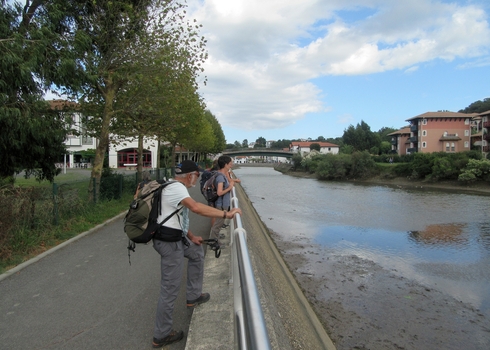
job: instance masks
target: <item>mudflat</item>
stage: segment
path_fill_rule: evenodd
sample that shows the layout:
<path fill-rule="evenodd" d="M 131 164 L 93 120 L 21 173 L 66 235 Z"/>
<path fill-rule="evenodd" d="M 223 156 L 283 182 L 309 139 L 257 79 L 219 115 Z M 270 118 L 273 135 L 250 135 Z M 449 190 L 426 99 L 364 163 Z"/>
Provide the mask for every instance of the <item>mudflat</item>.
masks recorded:
<path fill-rule="evenodd" d="M 335 251 L 312 243 L 305 237 L 298 237 L 293 241 L 286 241 L 278 234 L 271 232 L 272 237 L 284 260 L 295 277 L 333 342 L 338 349 L 374 349 L 378 350 L 399 349 L 415 350 L 448 349 L 490 349 L 490 320 L 488 316 L 471 305 L 458 300 L 440 290 L 424 286 L 416 281 L 401 276 L 396 269 L 387 269 L 372 261 L 354 255 L 348 256 L 339 255 Z M 417 181 L 401 178 L 388 179 L 375 178 L 367 180 L 351 180 L 351 182 L 410 188 L 427 188 L 469 192 L 484 195 L 490 195 L 490 187 L 489 183 L 462 184 L 456 181 L 434 182 Z M 303 172 L 281 171 L 289 175 L 303 177 L 315 177 Z"/>
<path fill-rule="evenodd" d="M 271 234 L 286 263 L 321 321 L 337 349 L 374 349 L 378 350 L 399 349 L 421 350 L 444 349 L 490 349 L 490 319 L 471 305 L 461 302 L 442 292 L 422 285 L 412 280 L 400 276 L 395 269 L 388 270 L 371 261 L 355 256 L 341 256 L 332 251 L 310 243 L 303 237 L 299 237 L 294 241 L 283 241 L 278 234 Z"/>

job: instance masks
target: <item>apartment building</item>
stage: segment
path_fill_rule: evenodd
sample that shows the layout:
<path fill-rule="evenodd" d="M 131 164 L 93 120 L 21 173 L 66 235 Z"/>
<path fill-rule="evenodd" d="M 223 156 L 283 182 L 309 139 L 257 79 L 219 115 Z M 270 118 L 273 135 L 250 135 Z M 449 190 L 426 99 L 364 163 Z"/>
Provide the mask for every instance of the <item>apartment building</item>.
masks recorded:
<path fill-rule="evenodd" d="M 458 152 L 469 151 L 471 147 L 471 120 L 479 114 L 469 114 L 446 111 L 439 111 L 437 112 L 428 112 L 406 120 L 410 123 L 410 139 L 409 137 L 410 146 L 407 150 L 407 154 L 417 152 L 427 153 L 436 152 L 446 152 L 451 153 Z"/>
<path fill-rule="evenodd" d="M 478 118 L 475 118 L 476 123 L 475 124 L 475 131 L 474 135 L 475 140 L 474 144 L 478 146 L 478 140 L 479 142 L 483 153 L 487 153 L 490 152 L 489 141 L 490 143 L 490 109 L 489 111 L 478 114 Z M 479 134 L 480 137 L 476 136 Z"/>
<path fill-rule="evenodd" d="M 388 134 L 391 138 L 391 152 L 400 155 L 406 155 L 410 146 L 410 140 L 411 135 L 410 126 L 407 126 L 395 132 Z"/>

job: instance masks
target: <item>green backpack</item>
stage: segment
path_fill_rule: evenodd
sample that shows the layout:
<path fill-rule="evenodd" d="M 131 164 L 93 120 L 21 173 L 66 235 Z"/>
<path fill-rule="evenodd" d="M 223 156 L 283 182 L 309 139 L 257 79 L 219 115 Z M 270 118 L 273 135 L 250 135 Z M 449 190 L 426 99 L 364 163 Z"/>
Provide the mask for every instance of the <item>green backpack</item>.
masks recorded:
<path fill-rule="evenodd" d="M 148 243 L 153 237 L 155 232 L 168 220 L 182 208 L 178 209 L 168 216 L 161 222 L 157 222 L 158 215 L 160 210 L 161 194 L 163 189 L 168 185 L 176 181 L 169 181 L 169 182 L 153 180 L 146 184 L 140 191 L 137 198 L 133 200 L 127 213 L 124 219 L 124 230 L 129 239 L 128 250 L 134 251 L 136 243 Z"/>

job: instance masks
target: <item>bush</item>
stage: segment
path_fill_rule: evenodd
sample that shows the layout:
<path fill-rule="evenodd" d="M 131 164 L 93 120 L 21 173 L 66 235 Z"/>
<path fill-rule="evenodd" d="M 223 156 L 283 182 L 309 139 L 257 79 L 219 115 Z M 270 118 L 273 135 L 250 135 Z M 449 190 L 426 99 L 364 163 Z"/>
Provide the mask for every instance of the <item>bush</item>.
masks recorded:
<path fill-rule="evenodd" d="M 456 166 L 454 161 L 451 161 L 450 157 L 444 157 L 442 158 L 436 158 L 434 161 L 434 165 L 432 171 L 431 178 L 439 180 L 448 179 L 457 179 L 459 172 L 459 168 Z"/>
<path fill-rule="evenodd" d="M 292 166 L 294 170 L 296 170 L 301 169 L 301 165 L 302 161 L 303 158 L 299 152 L 297 153 L 295 153 L 292 157 Z"/>
<path fill-rule="evenodd" d="M 418 179 L 423 179 L 430 175 L 431 175 L 434 164 L 435 158 L 434 153 L 415 153 L 413 159 L 411 163 L 412 172 L 411 177 Z"/>
<path fill-rule="evenodd" d="M 378 174 L 378 169 L 374 161 L 371 156 L 366 150 L 362 152 L 354 152 L 352 155 L 351 170 L 350 168 L 349 176 L 353 178 L 368 178 Z"/>
<path fill-rule="evenodd" d="M 411 176 L 412 172 L 412 167 L 410 163 L 398 163 L 400 164 L 396 164 L 393 168 L 392 171 L 395 176 L 402 177 L 407 177 Z"/>
<path fill-rule="evenodd" d="M 346 177 L 350 170 L 352 162 L 351 156 L 347 154 L 340 154 L 336 155 L 330 154 L 326 154 L 317 165 L 316 174 L 318 179 L 323 180 L 338 180 L 346 178 Z"/>
<path fill-rule="evenodd" d="M 490 160 L 486 159 L 477 160 L 475 159 L 470 159 L 460 175 L 458 176 L 458 180 L 464 182 L 473 182 L 479 180 L 490 181 Z"/>

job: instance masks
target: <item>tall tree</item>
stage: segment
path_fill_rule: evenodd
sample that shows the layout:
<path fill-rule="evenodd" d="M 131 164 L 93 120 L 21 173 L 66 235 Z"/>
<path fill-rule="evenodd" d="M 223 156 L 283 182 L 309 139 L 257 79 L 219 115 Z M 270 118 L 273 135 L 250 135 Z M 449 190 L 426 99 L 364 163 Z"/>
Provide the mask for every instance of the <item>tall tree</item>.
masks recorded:
<path fill-rule="evenodd" d="M 220 124 L 215 116 L 209 110 L 205 110 L 205 117 L 211 125 L 213 130 L 214 140 L 214 144 L 213 148 L 209 150 L 209 154 L 210 153 L 216 154 L 221 152 L 225 149 L 227 148 L 226 139 Z"/>
<path fill-rule="evenodd" d="M 266 147 L 266 139 L 263 137 L 259 137 L 255 142 L 254 148 Z"/>
<path fill-rule="evenodd" d="M 368 124 L 361 120 L 361 123 L 357 124 L 355 128 L 352 124 L 345 130 L 342 137 L 344 145 L 348 145 L 353 146 L 354 150 L 361 151 L 369 150 L 373 147 L 379 147 L 381 141 L 378 135 L 372 132 Z"/>
<path fill-rule="evenodd" d="M 50 86 L 53 76 L 66 66 L 59 59 L 61 52 L 53 47 L 53 42 L 60 42 L 62 38 L 58 31 L 65 26 L 59 11 L 50 1 L 44 7 L 44 11 L 52 16 L 34 16 L 28 1 L 24 8 L 17 3 L 3 1 L 0 10 L 0 163 L 0 177 L 9 177 L 25 169 L 25 175 L 34 174 L 40 180 L 46 179 L 52 181 L 59 172 L 55 164 L 65 152 L 64 141 L 66 134 L 66 127 L 65 113 L 51 109 L 48 103 L 43 101 L 44 91 Z"/>
<path fill-rule="evenodd" d="M 78 97 L 84 111 L 92 117 L 92 127 L 96 132 L 99 141 L 91 175 L 96 179 L 96 193 L 100 182 L 104 156 L 109 145 L 111 129 L 117 119 L 126 113 L 123 109 L 117 109 L 120 95 L 131 91 L 136 76 L 148 73 L 148 57 L 156 58 L 158 53 L 165 53 L 164 57 L 171 56 L 170 62 L 178 68 L 184 67 L 195 78 L 202 70 L 201 63 L 206 57 L 204 46 L 206 40 L 198 35 L 199 26 L 185 21 L 185 6 L 174 0 L 104 0 L 88 2 L 81 1 L 73 1 L 71 31 L 69 42 L 70 47 L 77 57 L 76 76 L 78 80 L 71 80 L 60 85 Z"/>

